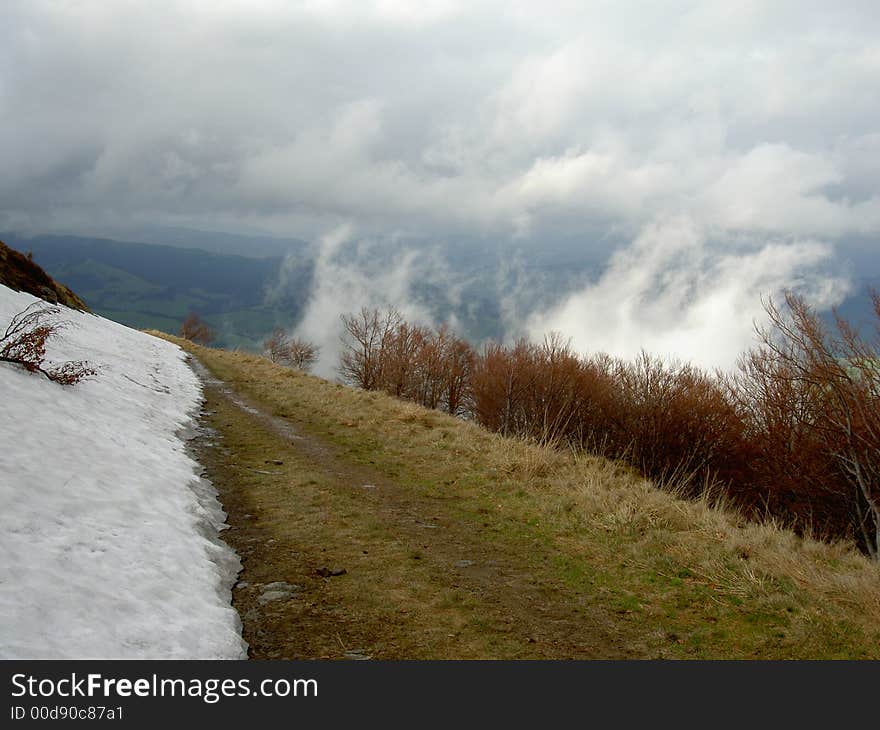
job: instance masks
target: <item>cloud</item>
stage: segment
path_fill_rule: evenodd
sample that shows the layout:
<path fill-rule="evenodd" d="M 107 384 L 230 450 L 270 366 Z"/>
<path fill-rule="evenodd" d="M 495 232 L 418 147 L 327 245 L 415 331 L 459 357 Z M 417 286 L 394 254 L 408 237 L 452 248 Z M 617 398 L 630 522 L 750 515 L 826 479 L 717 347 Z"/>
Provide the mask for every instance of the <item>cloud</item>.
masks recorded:
<path fill-rule="evenodd" d="M 675 357 L 709 368 L 731 368 L 739 355 L 754 343 L 755 325 L 765 320 L 760 297 L 770 294 L 778 299 L 785 288 L 797 291 L 819 309 L 837 305 L 848 291 L 847 279 L 818 272 L 819 267 L 831 257 L 831 248 L 815 241 L 778 241 L 758 244 L 741 242 L 734 247 L 711 242 L 699 225 L 685 216 L 649 224 L 628 247 L 615 253 L 602 276 L 548 311 L 531 314 L 526 329 L 534 340 L 553 330 L 571 338 L 573 347 L 583 353 L 604 352 L 629 359 L 643 350 L 666 357 Z"/>
<path fill-rule="evenodd" d="M 860 151 L 876 147 L 880 101 L 872 92 L 880 80 L 880 29 L 872 4 L 857 2 L 838 9 L 822 2 L 776 3 L 680 2 L 648 7 L 643 3 L 475 3 L 178 1 L 61 4 L 44 0 L 12 0 L 0 36 L 0 156 L 0 220 L 78 221 L 106 217 L 258 227 L 304 238 L 350 219 L 377 235 L 405 229 L 439 237 L 473 232 L 533 238 L 610 223 L 637 229 L 657 216 L 683 212 L 729 229 L 791 233 L 841 235 L 880 229 L 875 176 Z M 766 193 L 782 181 L 781 195 L 770 211 Z"/>
<path fill-rule="evenodd" d="M 433 318 L 427 309 L 416 302 L 411 287 L 419 280 L 418 271 L 426 266 L 425 256 L 415 251 L 405 252 L 389 262 L 380 246 L 368 240 L 354 239 L 354 228 L 349 224 L 344 224 L 321 237 L 315 264 L 312 288 L 306 310 L 293 334 L 321 347 L 319 359 L 314 368 L 316 374 L 332 379 L 336 376 L 341 348 L 341 315 L 359 311 L 362 307 L 383 309 L 394 306 L 410 322 L 432 322 Z"/>
<path fill-rule="evenodd" d="M 701 336 L 714 345 L 710 315 L 740 333 L 761 292 L 803 280 L 839 291 L 830 246 L 842 250 L 854 236 L 869 248 L 880 232 L 880 94 L 880 17 L 872 0 L 832 4 L 822 0 L 619 2 L 427 2 L 316 0 L 177 0 L 59 3 L 52 0 L 9 0 L 0 35 L 0 228 L 93 232 L 160 224 L 316 239 L 351 222 L 361 240 L 420 240 L 428 248 L 450 241 L 487 241 L 537 254 L 549 241 L 574 240 L 586 259 L 608 258 L 621 238 L 635 241 L 602 278 L 529 325 L 564 323 L 586 339 L 581 312 L 605 311 L 623 335 L 600 326 L 600 341 L 625 350 L 618 340 L 661 349 L 678 342 L 686 353 Z M 362 259 L 327 253 L 319 264 L 368 302 L 380 286 L 406 304 L 406 277 L 419 272 L 423 255 L 410 247 L 383 274 Z M 324 339 L 341 289 L 325 282 L 314 293 L 308 332 Z M 502 291 L 502 309 L 513 332 L 536 307 Z M 617 285 L 632 293 L 641 305 L 614 316 Z M 748 280 L 732 287 L 724 273 L 739 266 L 750 272 Z M 689 263 L 674 263 L 669 252 L 688 242 Z M 661 292 L 653 307 L 645 307 L 649 292 Z M 678 297 L 667 280 L 692 292 Z M 664 327 L 636 326 L 639 316 Z M 735 318 L 723 316 L 724 306 L 737 307 Z"/>

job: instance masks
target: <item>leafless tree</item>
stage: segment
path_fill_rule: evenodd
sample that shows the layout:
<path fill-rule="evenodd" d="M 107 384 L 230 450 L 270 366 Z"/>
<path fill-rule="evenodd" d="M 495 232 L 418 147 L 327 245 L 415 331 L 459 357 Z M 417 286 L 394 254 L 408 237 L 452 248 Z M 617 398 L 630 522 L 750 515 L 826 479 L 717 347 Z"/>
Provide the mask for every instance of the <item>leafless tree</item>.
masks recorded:
<path fill-rule="evenodd" d="M 340 359 L 339 372 L 345 380 L 366 390 L 374 390 L 382 388 L 386 353 L 396 330 L 402 321 L 401 315 L 393 307 L 381 313 L 378 309 L 363 308 L 356 314 L 346 314 L 341 317 L 345 332 L 342 337 L 343 349 Z"/>
<path fill-rule="evenodd" d="M 197 344 L 208 345 L 215 340 L 215 334 L 204 320 L 195 312 L 191 312 L 186 317 L 181 327 L 180 336 Z"/>
<path fill-rule="evenodd" d="M 476 355 L 472 347 L 464 340 L 454 335 L 449 341 L 446 356 L 447 367 L 445 380 L 444 407 L 447 412 L 452 415 L 468 415 L 472 409 L 472 394 L 471 379 L 476 359 Z"/>
<path fill-rule="evenodd" d="M 316 361 L 320 353 L 320 347 L 310 342 L 297 338 L 293 338 L 288 341 L 286 358 L 292 367 L 304 371 L 309 371 Z"/>
<path fill-rule="evenodd" d="M 868 553 L 876 560 L 880 560 L 880 354 L 876 343 L 870 343 L 836 313 L 836 332 L 831 332 L 801 297 L 789 292 L 785 296 L 787 313 L 783 314 L 770 299 L 764 305 L 770 319 L 770 326 L 759 331 L 763 350 L 778 363 L 780 378 L 809 396 L 809 409 L 803 414 L 803 427 L 807 428 L 836 466 L 839 474 L 850 489 L 849 496 L 855 528 Z M 880 297 L 872 291 L 874 310 L 880 324 Z"/>
<path fill-rule="evenodd" d="M 279 327 L 274 329 L 269 337 L 263 343 L 264 350 L 268 358 L 274 363 L 280 363 L 286 360 L 288 354 L 289 340 L 287 335 L 283 329 Z"/>
<path fill-rule="evenodd" d="M 317 345 L 299 338 L 290 338 L 282 328 L 276 328 L 263 343 L 266 355 L 272 362 L 287 365 L 307 372 L 315 363 L 321 350 Z"/>
<path fill-rule="evenodd" d="M 381 354 L 381 382 L 379 386 L 388 393 L 400 398 L 417 399 L 415 394 L 418 388 L 417 360 L 429 333 L 425 328 L 400 320 L 385 341 Z"/>

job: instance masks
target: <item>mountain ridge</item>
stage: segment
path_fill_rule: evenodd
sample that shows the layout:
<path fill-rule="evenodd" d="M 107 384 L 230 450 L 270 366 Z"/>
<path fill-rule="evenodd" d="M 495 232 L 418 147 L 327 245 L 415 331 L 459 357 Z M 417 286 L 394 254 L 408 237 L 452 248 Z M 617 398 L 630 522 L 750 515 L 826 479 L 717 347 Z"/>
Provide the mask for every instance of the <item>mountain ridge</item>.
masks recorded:
<path fill-rule="evenodd" d="M 91 311 L 85 302 L 68 287 L 58 282 L 33 260 L 31 254 L 24 254 L 0 241 L 0 283 L 15 291 L 28 293 L 50 302 L 64 305 L 82 311 Z"/>

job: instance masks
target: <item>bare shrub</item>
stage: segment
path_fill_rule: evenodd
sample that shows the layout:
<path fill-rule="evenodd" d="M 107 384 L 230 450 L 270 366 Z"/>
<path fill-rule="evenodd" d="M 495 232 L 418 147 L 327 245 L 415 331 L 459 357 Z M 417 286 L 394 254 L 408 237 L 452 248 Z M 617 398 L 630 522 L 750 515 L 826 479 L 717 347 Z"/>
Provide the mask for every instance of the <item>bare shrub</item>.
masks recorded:
<path fill-rule="evenodd" d="M 286 359 L 288 352 L 289 341 L 285 331 L 281 328 L 275 328 L 267 339 L 263 343 L 264 351 L 267 357 L 274 363 L 281 363 Z"/>
<path fill-rule="evenodd" d="M 272 362 L 289 366 L 304 371 L 309 371 L 316 361 L 320 353 L 320 347 L 310 342 L 301 339 L 288 336 L 282 328 L 276 328 L 263 343 L 265 354 Z"/>
<path fill-rule="evenodd" d="M 420 376 L 421 356 L 429 335 L 427 329 L 402 321 L 396 323 L 384 339 L 381 347 L 379 374 L 376 385 L 390 394 L 400 398 L 404 398 L 421 402 L 419 380 Z"/>
<path fill-rule="evenodd" d="M 470 414 L 472 407 L 472 394 L 471 380 L 476 358 L 473 348 L 466 341 L 454 335 L 447 341 L 444 355 L 445 371 L 443 407 L 449 414 L 462 416 Z"/>
<path fill-rule="evenodd" d="M 286 358 L 288 363 L 295 368 L 304 371 L 309 371 L 316 361 L 320 353 L 320 347 L 310 342 L 297 338 L 293 338 L 288 341 Z"/>
<path fill-rule="evenodd" d="M 368 390 L 382 390 L 428 407 L 468 416 L 487 429 L 544 443 L 572 446 L 631 464 L 660 486 L 697 499 L 709 488 L 753 518 L 776 520 L 801 532 L 836 538 L 854 535 L 864 550 L 880 559 L 880 357 L 877 345 L 865 340 L 839 316 L 833 336 L 801 299 L 789 293 L 785 317 L 770 301 L 765 304 L 772 326 L 759 334 L 761 346 L 743 355 L 736 374 L 708 373 L 686 363 L 667 362 L 643 352 L 631 362 L 600 355 L 579 356 L 559 334 L 549 334 L 540 345 L 521 340 L 509 346 L 489 342 L 479 354 L 444 325 L 436 329 L 408 324 L 395 310 L 367 310 L 342 317 L 346 332 L 340 371 L 349 382 Z M 880 296 L 873 294 L 874 308 L 880 323 Z"/>
<path fill-rule="evenodd" d="M 718 479 L 726 483 L 740 479 L 743 425 L 736 410 L 727 399 L 723 383 L 716 378 L 692 366 L 679 363 L 667 363 L 644 352 L 633 361 L 622 365 L 618 371 L 618 381 L 624 401 L 623 411 L 628 421 L 624 429 L 630 439 L 628 459 L 646 475 L 660 482 L 675 481 L 680 491 L 686 474 L 694 486 L 694 496 L 701 490 L 707 478 Z"/>
<path fill-rule="evenodd" d="M 431 409 L 442 409 L 453 415 L 466 415 L 471 409 L 471 375 L 476 355 L 470 345 L 451 331 L 445 324 L 435 329 L 406 322 L 394 308 L 384 311 L 363 309 L 357 314 L 344 315 L 342 319 L 345 330 L 339 371 L 348 382 L 367 390 L 382 390 L 397 397 L 411 400 Z"/>
<path fill-rule="evenodd" d="M 27 308 L 14 316 L 0 341 L 0 362 L 7 362 L 19 365 L 29 372 L 41 374 L 51 381 L 64 385 L 73 385 L 87 377 L 95 375 L 97 371 L 85 361 L 69 361 L 50 367 L 45 367 L 46 345 L 49 339 L 57 336 L 66 323 L 57 320 L 62 308 L 55 306 L 47 306 L 42 302 L 35 302 Z"/>
<path fill-rule="evenodd" d="M 205 321 L 196 312 L 190 312 L 185 319 L 180 330 L 180 336 L 195 343 L 203 345 L 208 345 L 215 340 L 215 335 L 213 331 Z"/>
<path fill-rule="evenodd" d="M 511 348 L 495 343 L 488 343 L 476 361 L 473 370 L 472 384 L 474 416 L 480 425 L 505 435 L 531 435 L 529 425 L 532 419 L 527 406 L 528 394 L 536 379 L 534 356 L 534 346 L 524 340 L 520 340 Z"/>
<path fill-rule="evenodd" d="M 762 346 L 749 357 L 745 371 L 753 392 L 757 389 L 759 397 L 752 402 L 777 417 L 781 409 L 775 401 L 781 393 L 788 402 L 781 428 L 783 434 L 789 434 L 790 444 L 783 445 L 770 429 L 779 421 L 757 422 L 765 427 L 759 440 L 768 450 L 774 445 L 780 452 L 765 459 L 773 465 L 788 459 L 790 472 L 801 482 L 800 491 L 824 506 L 832 504 L 848 513 L 856 538 L 873 558 L 880 559 L 880 355 L 877 344 L 866 340 L 840 316 L 836 315 L 836 332 L 825 327 L 815 312 L 801 297 L 789 292 L 785 294 L 786 313 L 781 312 L 770 299 L 764 304 L 770 319 L 770 327 L 758 331 Z M 880 297 L 872 291 L 875 314 L 880 324 Z"/>
<path fill-rule="evenodd" d="M 343 349 L 340 359 L 339 372 L 346 381 L 365 390 L 374 390 L 382 388 L 386 363 L 385 355 L 394 331 L 402 321 L 400 314 L 394 308 L 381 312 L 377 309 L 362 308 L 358 314 L 341 315 L 344 331 L 342 338 Z"/>

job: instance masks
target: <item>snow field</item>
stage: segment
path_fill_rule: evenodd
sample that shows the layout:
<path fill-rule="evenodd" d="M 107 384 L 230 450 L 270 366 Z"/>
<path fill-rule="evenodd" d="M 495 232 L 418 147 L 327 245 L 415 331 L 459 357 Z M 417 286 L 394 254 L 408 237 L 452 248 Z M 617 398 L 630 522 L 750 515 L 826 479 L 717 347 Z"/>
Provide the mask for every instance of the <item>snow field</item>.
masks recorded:
<path fill-rule="evenodd" d="M 187 452 L 183 434 L 195 426 L 193 419 L 201 402 L 201 385 L 177 346 L 110 321 L 61 307 L 60 319 L 68 323 L 47 347 L 47 361 L 87 360 L 99 373 L 73 386 L 61 386 L 8 363 L 0 363 L 0 658 L 244 658 L 246 647 L 240 636 L 240 619 L 230 603 L 231 586 L 240 567 L 237 555 L 218 538 L 225 518 L 211 484 L 199 478 L 201 467 Z M 13 315 L 37 299 L 0 285 L 0 336 Z"/>

